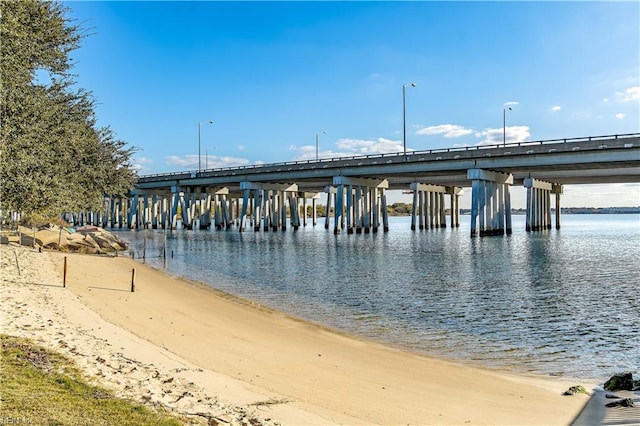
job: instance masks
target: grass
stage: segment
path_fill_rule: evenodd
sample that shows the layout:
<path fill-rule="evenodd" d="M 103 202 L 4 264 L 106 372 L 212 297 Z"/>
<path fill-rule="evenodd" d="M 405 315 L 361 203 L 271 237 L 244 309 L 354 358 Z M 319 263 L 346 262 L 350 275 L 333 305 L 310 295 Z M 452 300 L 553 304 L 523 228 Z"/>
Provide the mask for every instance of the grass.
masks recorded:
<path fill-rule="evenodd" d="M 156 411 L 134 402 L 116 397 L 109 391 L 85 382 L 79 369 L 66 357 L 35 345 L 28 340 L 0 334 L 0 339 L 2 346 L 0 362 L 0 422 L 11 422 L 17 424 L 74 425 L 182 425 L 186 422 L 164 410 Z"/>

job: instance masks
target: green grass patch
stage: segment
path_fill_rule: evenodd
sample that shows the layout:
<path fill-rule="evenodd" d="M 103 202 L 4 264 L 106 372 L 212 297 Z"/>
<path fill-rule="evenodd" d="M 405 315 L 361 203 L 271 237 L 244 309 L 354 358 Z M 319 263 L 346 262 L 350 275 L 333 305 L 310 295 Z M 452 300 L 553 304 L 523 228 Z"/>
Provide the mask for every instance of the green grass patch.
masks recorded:
<path fill-rule="evenodd" d="M 18 424 L 73 425 L 182 425 L 186 422 L 165 410 L 157 411 L 136 403 L 116 397 L 110 391 L 86 383 L 80 371 L 71 360 L 61 355 L 38 346 L 28 340 L 0 334 L 2 346 L 0 364 L 0 421 L 11 422 Z"/>

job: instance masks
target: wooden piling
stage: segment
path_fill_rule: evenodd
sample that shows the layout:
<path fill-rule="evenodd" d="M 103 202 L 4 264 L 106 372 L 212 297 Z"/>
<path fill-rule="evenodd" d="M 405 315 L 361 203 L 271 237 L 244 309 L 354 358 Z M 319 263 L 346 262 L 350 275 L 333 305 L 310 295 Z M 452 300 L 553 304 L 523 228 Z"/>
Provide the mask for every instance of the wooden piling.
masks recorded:
<path fill-rule="evenodd" d="M 67 268 L 67 258 L 65 255 L 64 259 L 63 276 L 63 288 L 67 287 L 66 286 Z"/>
<path fill-rule="evenodd" d="M 21 274 L 20 268 L 18 260 L 17 253 L 18 252 L 14 251 L 15 261 L 16 261 L 16 265 L 18 272 L 19 277 Z"/>
<path fill-rule="evenodd" d="M 135 268 L 132 269 L 131 286 L 131 292 L 134 292 L 135 290 Z"/>

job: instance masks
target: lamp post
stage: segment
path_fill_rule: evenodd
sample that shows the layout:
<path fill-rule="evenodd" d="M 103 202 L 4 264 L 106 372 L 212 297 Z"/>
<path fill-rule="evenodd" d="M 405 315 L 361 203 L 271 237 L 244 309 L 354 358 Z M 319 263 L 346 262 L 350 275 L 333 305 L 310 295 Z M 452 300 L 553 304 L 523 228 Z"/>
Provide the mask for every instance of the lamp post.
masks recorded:
<path fill-rule="evenodd" d="M 208 147 L 206 147 L 205 150 L 205 170 L 208 170 Z M 212 149 L 216 149 L 216 147 L 212 147 Z"/>
<path fill-rule="evenodd" d="M 198 123 L 198 172 L 202 171 L 201 170 L 201 125 L 204 124 L 213 124 L 213 121 L 209 120 L 210 121 L 202 122 Z"/>
<path fill-rule="evenodd" d="M 327 134 L 327 131 L 324 131 L 316 133 L 315 150 L 315 158 L 317 162 L 319 158 L 319 133 L 326 134 Z"/>
<path fill-rule="evenodd" d="M 508 110 L 512 110 L 511 106 L 506 108 L 503 108 L 503 146 L 506 146 L 506 111 Z"/>
<path fill-rule="evenodd" d="M 416 87 L 416 83 L 410 83 L 412 84 L 407 84 L 403 85 L 403 146 L 404 158 L 406 161 L 406 87 L 410 86 L 412 87 Z"/>

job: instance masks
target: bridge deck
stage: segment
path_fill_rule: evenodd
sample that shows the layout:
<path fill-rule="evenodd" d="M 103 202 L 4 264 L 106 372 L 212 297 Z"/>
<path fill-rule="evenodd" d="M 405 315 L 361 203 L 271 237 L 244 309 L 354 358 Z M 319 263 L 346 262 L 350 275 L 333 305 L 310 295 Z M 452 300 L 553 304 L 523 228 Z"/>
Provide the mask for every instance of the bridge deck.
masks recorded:
<path fill-rule="evenodd" d="M 524 178 L 530 176 L 559 184 L 640 182 L 640 133 L 631 134 L 515 143 L 503 145 L 492 145 L 415 151 L 406 154 L 397 153 L 268 164 L 148 175 L 140 177 L 136 185 L 136 191 L 141 193 L 147 190 L 170 190 L 171 186 L 204 187 L 226 186 L 232 189 L 239 189 L 240 182 L 297 182 L 301 191 L 320 191 L 330 183 L 334 176 L 370 177 L 389 179 L 390 189 L 407 189 L 411 182 L 420 181 L 442 185 L 468 187 L 467 170 L 477 168 L 513 173 L 514 184 L 521 184 Z"/>

